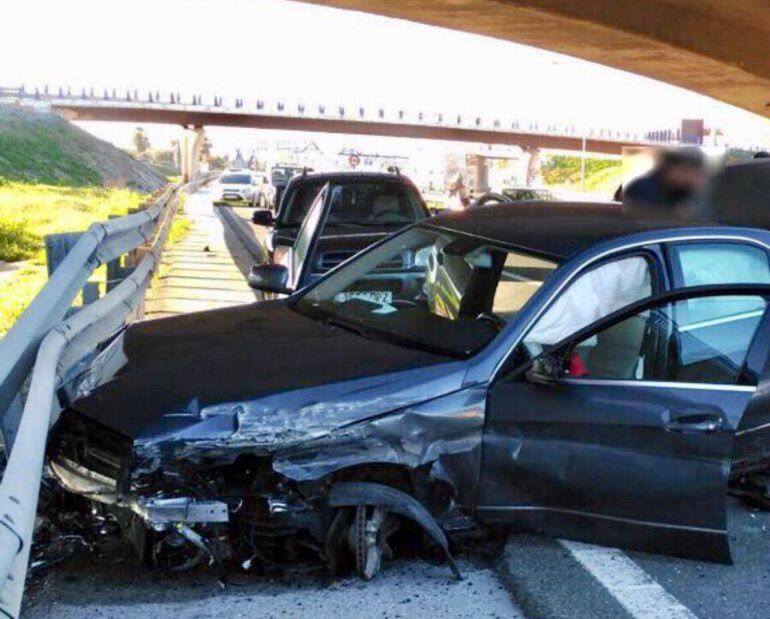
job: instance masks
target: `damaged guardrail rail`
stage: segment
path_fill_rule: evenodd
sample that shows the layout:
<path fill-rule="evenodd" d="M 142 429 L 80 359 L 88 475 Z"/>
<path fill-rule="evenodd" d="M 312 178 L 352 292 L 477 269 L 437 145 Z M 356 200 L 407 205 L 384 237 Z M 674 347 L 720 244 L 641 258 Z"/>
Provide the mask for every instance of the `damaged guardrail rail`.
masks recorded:
<path fill-rule="evenodd" d="M 0 486 L 0 616 L 18 617 L 20 609 L 33 532 L 48 432 L 61 410 L 57 394 L 67 378 L 88 368 L 98 347 L 116 334 L 141 305 L 145 293 L 159 264 L 161 255 L 179 200 L 180 185 L 175 185 L 167 189 L 151 206 L 137 213 L 92 225 L 80 238 L 51 276 L 45 286 L 0 343 L 0 410 L 7 462 Z M 94 270 L 103 264 L 148 243 L 149 249 L 127 278 L 101 298 L 68 316 L 73 301 Z M 185 187 L 188 191 L 207 181 L 207 177 Z M 22 395 L 31 371 L 31 379 L 24 404 Z"/>

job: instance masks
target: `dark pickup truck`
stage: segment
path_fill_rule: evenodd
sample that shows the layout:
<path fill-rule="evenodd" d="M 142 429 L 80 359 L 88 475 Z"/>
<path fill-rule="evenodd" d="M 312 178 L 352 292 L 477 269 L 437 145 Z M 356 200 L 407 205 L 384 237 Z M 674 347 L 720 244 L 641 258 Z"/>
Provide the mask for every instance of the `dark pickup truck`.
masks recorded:
<path fill-rule="evenodd" d="M 296 289 L 316 280 L 323 274 L 377 241 L 405 226 L 429 218 L 430 214 L 416 187 L 408 178 L 400 174 L 363 172 L 335 172 L 331 173 L 307 173 L 296 176 L 289 182 L 276 216 L 266 209 L 256 209 L 253 218 L 254 223 L 272 228 L 267 240 L 267 247 L 272 264 L 283 265 L 289 269 L 292 287 Z M 312 257 L 306 252 L 312 241 L 314 249 Z"/>

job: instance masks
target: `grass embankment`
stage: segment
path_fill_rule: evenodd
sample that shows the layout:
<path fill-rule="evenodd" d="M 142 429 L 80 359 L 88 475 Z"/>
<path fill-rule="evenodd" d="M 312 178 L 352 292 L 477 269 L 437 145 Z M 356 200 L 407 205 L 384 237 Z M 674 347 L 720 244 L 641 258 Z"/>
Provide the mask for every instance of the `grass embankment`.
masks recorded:
<path fill-rule="evenodd" d="M 144 163 L 136 160 L 125 152 L 55 115 L 16 106 L 0 105 L 0 177 L 14 181 L 71 187 L 125 187 L 144 192 L 154 191 L 164 184 L 163 176 Z"/>
<path fill-rule="evenodd" d="M 27 116 L 16 117 L 8 114 L 8 118 L 4 118 L 3 128 L 0 132 L 0 177 L 58 185 L 88 186 L 102 184 L 102 177 L 98 170 L 84 159 L 77 143 L 70 134 L 74 131 L 68 123 L 30 122 Z"/>
<path fill-rule="evenodd" d="M 544 162 L 541 169 L 542 176 L 547 186 L 572 190 L 581 190 L 581 158 L 576 156 L 554 155 Z M 610 196 L 615 192 L 622 179 L 622 165 L 620 159 L 602 159 L 588 158 L 586 162 L 586 178 L 585 189 L 590 192 L 604 193 Z"/>
<path fill-rule="evenodd" d="M 12 274 L 0 279 L 0 338 L 7 331 L 47 281 L 47 272 L 45 263 L 44 236 L 55 233 L 84 231 L 94 222 L 108 219 L 112 215 L 125 215 L 130 208 L 136 208 L 146 200 L 147 196 L 130 190 L 93 187 L 77 188 L 4 181 L 0 178 L 0 259 L 9 262 L 25 260 L 25 264 Z M 169 242 L 183 236 L 191 224 L 181 215 L 173 222 Z M 95 276 L 95 281 L 104 280 L 103 268 Z"/>

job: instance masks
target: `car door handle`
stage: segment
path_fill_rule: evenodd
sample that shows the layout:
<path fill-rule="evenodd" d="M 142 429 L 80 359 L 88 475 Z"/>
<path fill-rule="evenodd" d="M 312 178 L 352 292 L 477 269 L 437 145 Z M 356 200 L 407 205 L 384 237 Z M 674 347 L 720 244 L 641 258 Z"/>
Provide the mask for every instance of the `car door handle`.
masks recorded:
<path fill-rule="evenodd" d="M 703 414 L 693 414 L 691 415 L 684 415 L 668 421 L 664 426 L 667 431 L 684 433 L 689 432 L 714 433 L 721 430 L 723 422 L 721 417 L 717 415 Z"/>

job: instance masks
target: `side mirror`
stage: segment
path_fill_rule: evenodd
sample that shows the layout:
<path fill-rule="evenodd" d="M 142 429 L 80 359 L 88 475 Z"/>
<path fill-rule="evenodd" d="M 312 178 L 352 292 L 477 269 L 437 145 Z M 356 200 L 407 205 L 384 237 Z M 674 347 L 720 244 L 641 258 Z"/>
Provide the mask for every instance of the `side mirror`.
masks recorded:
<path fill-rule="evenodd" d="M 563 375 L 563 368 L 564 360 L 562 355 L 551 353 L 544 353 L 535 359 L 531 367 L 526 371 L 525 376 L 528 382 L 548 386 L 557 384 Z"/>
<path fill-rule="evenodd" d="M 294 290 L 287 288 L 288 276 L 288 270 L 284 265 L 268 264 L 256 265 L 252 267 L 248 280 L 249 285 L 251 288 L 265 292 L 270 292 L 278 294 L 291 294 Z"/>
<path fill-rule="evenodd" d="M 252 222 L 257 225 L 266 226 L 270 226 L 274 225 L 275 221 L 273 215 L 271 211 L 267 209 L 256 209 L 252 216 Z"/>

